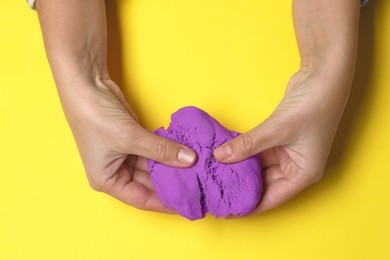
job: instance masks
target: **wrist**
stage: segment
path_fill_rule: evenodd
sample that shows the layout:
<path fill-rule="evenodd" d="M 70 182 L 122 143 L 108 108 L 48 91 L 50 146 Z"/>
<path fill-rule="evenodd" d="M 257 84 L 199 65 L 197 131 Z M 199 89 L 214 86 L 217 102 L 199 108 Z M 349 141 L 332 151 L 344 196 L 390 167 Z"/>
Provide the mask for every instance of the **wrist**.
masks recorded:
<path fill-rule="evenodd" d="M 100 113 L 95 110 L 105 104 L 106 100 L 110 100 L 111 96 L 113 93 L 109 83 L 112 82 L 108 74 L 100 74 L 96 73 L 96 75 L 89 73 L 74 71 L 68 71 L 62 70 L 60 77 L 55 77 L 57 89 L 64 113 L 70 126 L 76 126 L 82 122 L 91 118 L 97 117 L 96 113 Z M 67 73 L 70 75 L 74 74 L 74 77 L 64 78 Z"/>
<path fill-rule="evenodd" d="M 315 84 L 311 84 L 313 88 L 321 92 L 336 96 L 343 100 L 347 100 L 352 83 L 355 68 L 356 58 L 356 51 L 351 45 L 351 49 L 341 48 L 338 47 L 330 49 L 326 52 L 324 51 L 322 55 L 308 54 L 302 55 L 301 60 L 301 65 L 299 71 L 302 74 L 300 79 L 312 78 Z"/>
<path fill-rule="evenodd" d="M 331 56 L 318 57 L 308 56 L 302 57 L 300 70 L 292 77 L 287 87 L 286 94 L 288 96 L 294 96 L 298 93 L 303 94 L 301 93 L 306 93 L 309 101 L 304 105 L 311 107 L 311 111 L 317 111 L 322 114 L 321 118 L 328 118 L 325 122 L 338 121 L 339 117 L 342 113 L 347 102 L 351 88 L 355 63 L 354 56 L 338 55 L 335 53 Z"/>
<path fill-rule="evenodd" d="M 303 52 L 301 55 L 300 70 L 309 74 L 318 74 L 325 73 L 330 74 L 335 76 L 339 75 L 348 76 L 352 76 L 355 68 L 356 58 L 356 46 L 351 46 L 348 48 L 342 48 L 337 46 L 337 47 L 326 49 L 328 50 L 320 50 L 308 52 Z"/>
<path fill-rule="evenodd" d="M 97 85 L 100 81 L 105 79 L 109 79 L 108 71 L 106 61 L 102 59 L 98 60 L 97 58 L 88 57 L 93 55 L 86 55 L 83 57 L 78 57 L 75 55 L 64 55 L 58 54 L 49 58 L 51 70 L 57 87 L 60 90 L 72 89 L 77 88 L 84 85 L 93 84 Z"/>

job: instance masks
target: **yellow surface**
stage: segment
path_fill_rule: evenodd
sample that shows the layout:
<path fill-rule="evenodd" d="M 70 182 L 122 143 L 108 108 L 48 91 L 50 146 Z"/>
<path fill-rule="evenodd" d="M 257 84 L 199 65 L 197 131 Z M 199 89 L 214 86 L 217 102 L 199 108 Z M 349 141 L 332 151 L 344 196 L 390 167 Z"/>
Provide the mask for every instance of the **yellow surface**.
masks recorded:
<path fill-rule="evenodd" d="M 390 159 L 390 46 L 390 0 L 372 0 L 362 11 L 359 57 L 352 95 L 335 142 L 325 175 L 322 181 L 303 192 L 294 200 L 275 210 L 261 215 L 230 221 L 210 217 L 193 223 L 177 216 L 138 211 L 104 194 L 95 192 L 89 188 L 76 147 L 62 112 L 49 67 L 46 60 L 36 13 L 28 9 L 24 0 L 0 2 L 0 259 L 300 259 L 390 259 L 389 247 L 390 219 Z M 120 84 L 145 126 L 151 129 L 167 124 L 171 113 L 184 105 L 196 105 L 206 110 L 228 127 L 245 132 L 268 116 L 281 98 L 287 81 L 298 66 L 298 54 L 294 37 L 290 9 L 291 1 L 167 0 L 134 1 L 109 1 L 110 53 L 110 68 L 113 76 Z"/>

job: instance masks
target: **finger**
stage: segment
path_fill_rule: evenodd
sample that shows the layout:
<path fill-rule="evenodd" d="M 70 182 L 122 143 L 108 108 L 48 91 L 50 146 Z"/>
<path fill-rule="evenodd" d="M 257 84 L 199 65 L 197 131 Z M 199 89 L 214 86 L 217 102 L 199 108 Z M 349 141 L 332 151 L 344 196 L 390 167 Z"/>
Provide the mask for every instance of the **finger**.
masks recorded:
<path fill-rule="evenodd" d="M 280 165 L 275 165 L 263 171 L 262 175 L 264 184 L 266 188 L 267 187 L 271 185 L 271 184 L 277 180 L 285 177 L 281 170 Z"/>
<path fill-rule="evenodd" d="M 286 138 L 286 129 L 277 129 L 279 128 L 274 121 L 276 121 L 272 118 L 270 118 L 255 128 L 246 133 L 242 134 L 235 138 L 227 142 L 214 150 L 214 155 L 217 160 L 224 163 L 232 163 L 241 161 L 259 153 L 274 147 L 284 145 L 284 141 Z"/>
<path fill-rule="evenodd" d="M 146 130 L 141 127 L 139 127 L 131 140 L 126 144 L 124 149 L 127 153 L 136 155 L 148 158 L 163 164 L 174 167 L 188 167 L 194 164 L 197 158 L 196 153 L 187 147 L 174 141 L 161 137 Z"/>
<path fill-rule="evenodd" d="M 271 148 L 260 153 L 260 161 L 262 169 L 267 169 L 272 167 L 276 165 L 279 165 L 279 161 L 276 153 L 275 148 Z"/>
<path fill-rule="evenodd" d="M 274 165 L 266 170 L 262 173 L 263 181 L 263 186 L 268 188 L 263 195 L 260 202 L 258 206 L 251 214 L 261 213 L 262 212 L 272 208 L 265 208 L 265 205 L 270 206 L 270 203 L 263 201 L 268 200 L 268 198 L 269 190 L 273 191 L 272 185 L 274 182 L 274 186 L 279 180 L 284 181 L 286 180 L 281 170 L 280 165 Z M 230 215 L 225 219 L 235 219 L 240 217 L 234 215 Z M 277 206 L 275 203 L 275 207 Z"/>
<path fill-rule="evenodd" d="M 151 182 L 150 175 L 150 174 L 147 170 L 147 162 L 146 158 L 141 157 L 137 156 L 128 156 L 128 157 L 125 162 L 128 167 L 127 168 L 130 173 L 131 170 L 132 174 L 132 180 L 137 182 L 143 185 L 149 189 L 154 191 L 154 188 Z"/>
<path fill-rule="evenodd" d="M 266 189 L 257 208 L 255 209 L 253 213 L 261 213 L 271 209 L 275 208 L 296 196 L 300 192 L 306 187 L 300 183 L 295 183 L 286 178 L 277 178 L 268 186 L 266 186 Z"/>
<path fill-rule="evenodd" d="M 263 172 L 263 185 L 266 189 L 262 196 L 259 204 L 255 210 L 250 214 L 255 214 L 260 213 L 278 206 L 289 199 L 295 196 L 294 193 L 290 194 L 287 193 L 276 196 L 274 195 L 281 192 L 288 187 L 290 187 L 290 181 L 286 178 L 284 176 L 281 170 L 280 165 L 274 165 Z M 235 219 L 240 217 L 234 215 L 230 215 L 225 219 Z"/>
<path fill-rule="evenodd" d="M 141 184 L 150 190 L 154 191 L 155 190 L 151 182 L 150 176 L 149 172 L 139 170 L 135 169 L 133 175 L 133 181 L 137 182 Z"/>
<path fill-rule="evenodd" d="M 148 172 L 147 163 L 147 159 L 143 157 L 137 156 L 137 158 L 136 162 L 134 166 L 134 168 L 139 170 Z"/>
<path fill-rule="evenodd" d="M 137 182 L 133 181 L 133 182 L 127 184 L 123 189 L 119 190 L 112 191 L 106 192 L 110 195 L 116 198 L 129 205 L 142 210 L 153 211 L 167 213 L 175 213 L 175 211 L 164 207 L 154 191 L 150 190 L 143 185 Z"/>
<path fill-rule="evenodd" d="M 163 206 L 161 202 L 154 191 L 150 189 L 147 186 L 135 180 L 142 180 L 143 177 L 141 177 L 142 173 L 139 171 L 135 171 L 134 173 L 130 173 L 128 169 L 123 165 L 118 171 L 115 179 L 106 183 L 105 187 L 103 187 L 102 191 L 124 202 L 125 203 L 142 210 L 154 211 L 168 213 L 173 213 L 176 212 Z"/>

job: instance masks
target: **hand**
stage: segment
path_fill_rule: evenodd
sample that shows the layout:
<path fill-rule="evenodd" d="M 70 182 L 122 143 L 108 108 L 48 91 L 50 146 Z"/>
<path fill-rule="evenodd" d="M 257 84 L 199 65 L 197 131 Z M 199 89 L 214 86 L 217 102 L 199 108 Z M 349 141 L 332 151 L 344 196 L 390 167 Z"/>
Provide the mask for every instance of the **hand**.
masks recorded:
<path fill-rule="evenodd" d="M 187 167 L 192 165 L 196 159 L 196 155 L 193 151 L 182 145 L 151 133 L 140 126 L 134 113 L 126 101 L 119 87 L 110 79 L 98 81 L 97 86 L 82 87 L 83 91 L 87 90 L 88 93 L 78 94 L 80 102 L 75 102 L 76 97 L 68 98 L 65 94 L 61 96 L 64 109 L 76 141 L 91 187 L 98 191 L 104 192 L 130 205 L 140 209 L 164 212 L 168 213 L 173 212 L 162 205 L 152 186 L 149 173 L 146 166 L 146 158 L 150 158 L 161 163 L 176 167 Z"/>
<path fill-rule="evenodd" d="M 274 208 L 292 198 L 309 185 L 319 180 L 322 176 L 333 138 L 348 97 L 351 86 L 356 58 L 357 42 L 360 9 L 358 1 L 321 1 L 293 0 L 293 16 L 295 32 L 301 59 L 301 70 L 293 76 L 288 84 L 285 96 L 271 116 L 261 124 L 252 130 L 234 139 L 215 150 L 214 155 L 219 162 L 230 163 L 240 161 L 258 153 L 262 162 L 265 191 L 261 200 L 254 212 L 258 213 Z"/>
<path fill-rule="evenodd" d="M 313 75 L 302 71 L 295 74 L 288 84 L 285 96 L 271 116 L 255 128 L 226 143 L 214 151 L 215 158 L 224 163 L 234 163 L 245 159 L 255 154 L 259 154 L 262 163 L 263 179 L 265 191 L 259 204 L 254 213 L 262 212 L 274 208 L 297 195 L 301 191 L 321 178 L 334 135 L 342 112 L 348 96 L 348 90 L 343 92 L 337 77 L 331 78 L 326 73 Z M 332 90 L 341 89 L 337 95 Z"/>
<path fill-rule="evenodd" d="M 95 189 L 109 194 L 135 207 L 142 209 L 167 212 L 172 212 L 162 206 L 153 189 L 149 175 L 146 169 L 146 157 L 167 165 L 178 167 L 189 167 L 195 160 L 195 153 L 182 145 L 155 135 L 142 128 L 138 123 L 135 115 L 126 101 L 120 89 L 108 76 L 107 57 L 107 38 L 105 4 L 103 0 L 89 0 L 65 2 L 60 0 L 37 1 L 36 7 L 38 12 L 47 54 L 65 114 L 73 133 L 91 186 Z"/>

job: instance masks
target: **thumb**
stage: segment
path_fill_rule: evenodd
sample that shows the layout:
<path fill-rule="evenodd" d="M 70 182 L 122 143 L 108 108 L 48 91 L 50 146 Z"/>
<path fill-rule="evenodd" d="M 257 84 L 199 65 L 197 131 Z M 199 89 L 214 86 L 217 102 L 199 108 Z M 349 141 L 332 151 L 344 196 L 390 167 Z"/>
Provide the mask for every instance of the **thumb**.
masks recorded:
<path fill-rule="evenodd" d="M 191 166 L 195 163 L 197 156 L 195 152 L 189 148 L 183 145 L 171 140 L 164 138 L 152 133 L 147 130 L 143 128 L 139 128 L 139 132 L 136 136 L 131 142 L 131 151 L 126 151 L 127 153 L 136 155 L 151 159 L 158 162 L 169 166 L 176 167 L 187 167 Z"/>
<path fill-rule="evenodd" d="M 214 157 L 219 161 L 225 163 L 233 163 L 241 161 L 246 159 L 254 155 L 274 147 L 276 147 L 284 144 L 283 142 L 285 135 L 280 133 L 286 133 L 286 129 L 281 131 L 277 129 L 280 127 L 276 127 L 271 117 L 261 124 L 246 133 L 242 134 L 235 138 L 225 143 L 219 147 L 214 150 Z"/>

